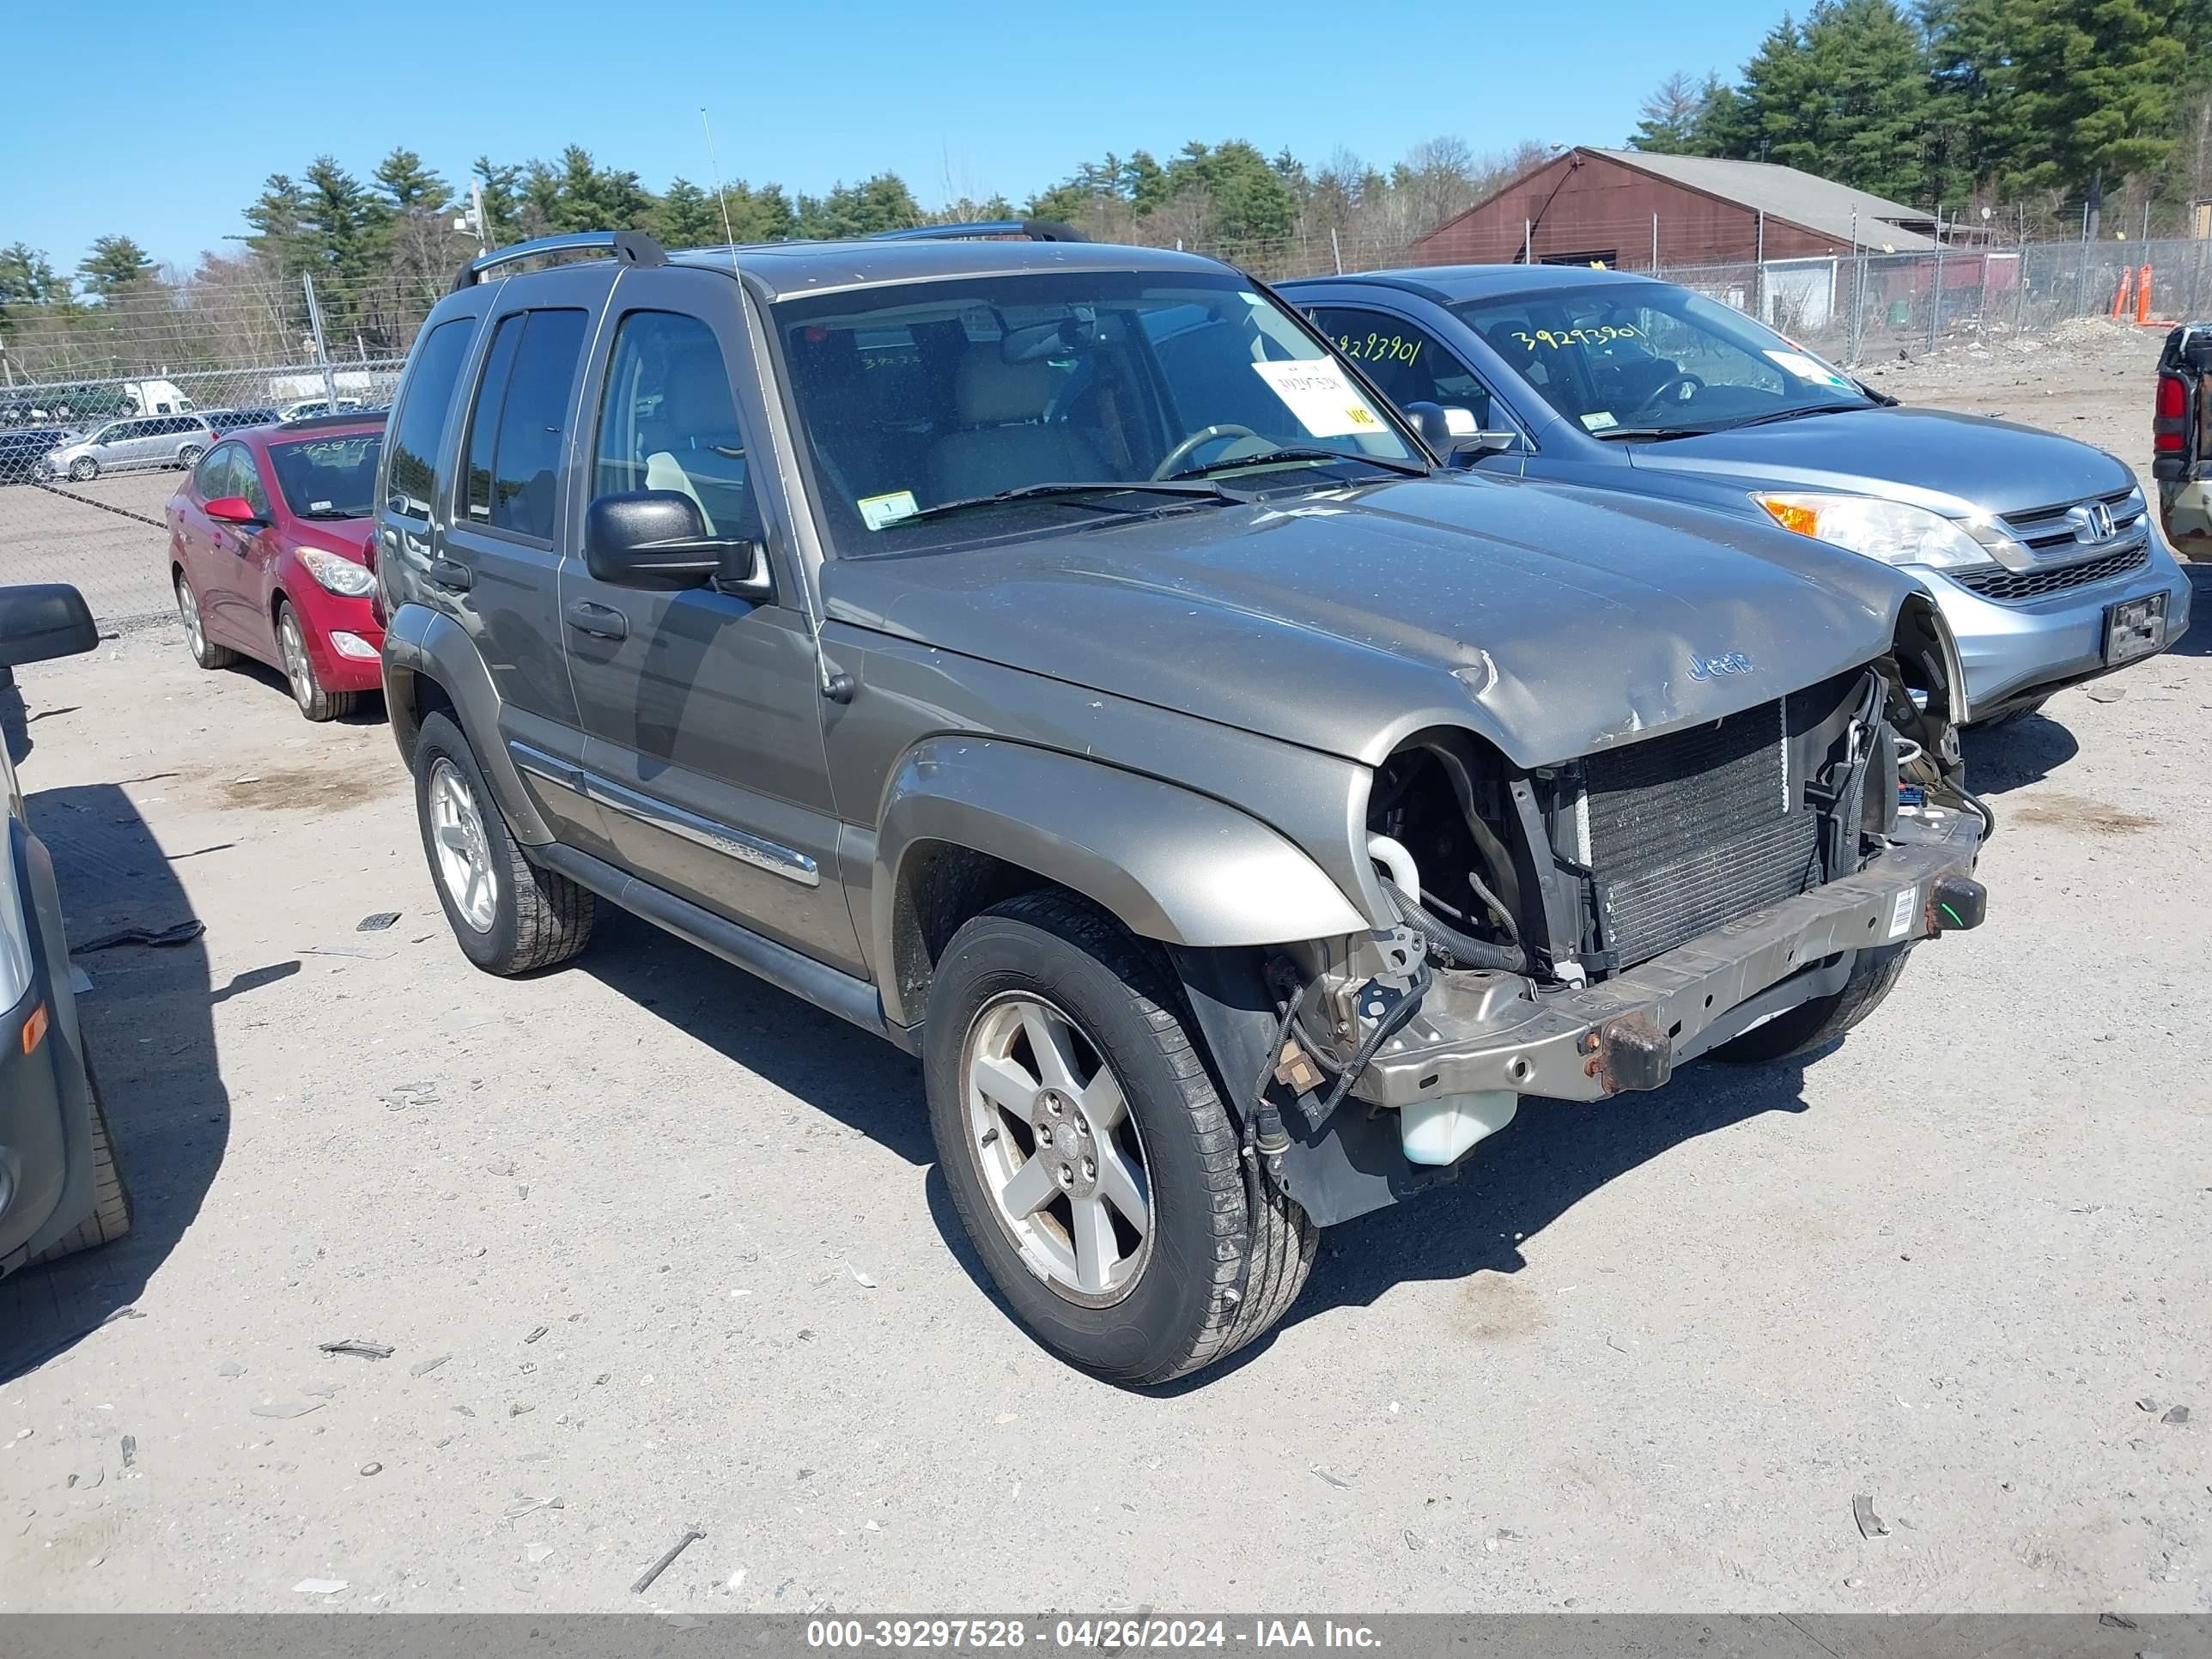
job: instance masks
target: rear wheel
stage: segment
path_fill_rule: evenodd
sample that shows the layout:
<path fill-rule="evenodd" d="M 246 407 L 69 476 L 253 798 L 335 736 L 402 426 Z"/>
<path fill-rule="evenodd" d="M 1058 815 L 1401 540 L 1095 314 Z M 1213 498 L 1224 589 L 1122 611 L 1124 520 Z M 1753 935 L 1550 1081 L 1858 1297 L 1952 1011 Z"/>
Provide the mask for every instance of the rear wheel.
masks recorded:
<path fill-rule="evenodd" d="M 45 1261 L 75 1254 L 123 1237 L 131 1226 L 131 1204 L 121 1170 L 114 1156 L 102 1103 L 88 1057 L 85 1061 L 88 1089 L 91 1096 L 94 1205 L 92 1213 L 69 1233 L 31 1259 L 34 1261 Z"/>
<path fill-rule="evenodd" d="M 488 972 L 512 976 L 574 957 L 588 943 L 595 918 L 595 897 L 588 890 L 528 861 L 506 825 L 465 735 L 445 714 L 431 714 L 422 723 L 414 756 L 419 823 L 434 884 L 457 940 L 471 961 Z"/>
<path fill-rule="evenodd" d="M 277 613 L 277 636 L 283 667 L 293 696 L 306 720 L 321 723 L 351 713 L 358 700 L 358 692 L 328 690 L 323 688 L 305 642 L 303 627 L 290 604 L 280 603 Z"/>
<path fill-rule="evenodd" d="M 236 653 L 228 647 L 213 643 L 207 638 L 198 601 L 187 577 L 179 569 L 173 578 L 178 611 L 187 638 L 188 647 L 196 664 L 205 670 L 216 670 L 228 666 L 236 661 Z"/>
<path fill-rule="evenodd" d="M 1733 1063 L 1755 1063 L 1792 1057 L 1820 1048 L 1844 1036 L 1873 1012 L 1887 997 L 1903 970 L 1911 946 L 1897 945 L 1860 952 L 1843 988 L 1832 994 L 1810 1000 L 1711 1050 L 1712 1057 Z"/>
<path fill-rule="evenodd" d="M 932 1123 L 949 1192 L 984 1266 L 1018 1318 L 1048 1346 L 1080 1367 L 1125 1385 L 1159 1383 L 1220 1360 L 1273 1325 L 1296 1297 L 1311 1267 L 1317 1233 L 1300 1207 L 1264 1183 L 1260 1214 L 1252 1214 L 1237 1131 L 1183 1020 L 1180 993 L 1159 955 L 1086 904 L 1057 894 L 1015 898 L 968 922 L 946 947 L 930 992 L 925 1070 Z"/>
<path fill-rule="evenodd" d="M 180 469 L 189 470 L 195 465 L 204 452 L 202 446 L 196 444 L 187 444 L 179 447 L 177 456 L 177 464 Z"/>

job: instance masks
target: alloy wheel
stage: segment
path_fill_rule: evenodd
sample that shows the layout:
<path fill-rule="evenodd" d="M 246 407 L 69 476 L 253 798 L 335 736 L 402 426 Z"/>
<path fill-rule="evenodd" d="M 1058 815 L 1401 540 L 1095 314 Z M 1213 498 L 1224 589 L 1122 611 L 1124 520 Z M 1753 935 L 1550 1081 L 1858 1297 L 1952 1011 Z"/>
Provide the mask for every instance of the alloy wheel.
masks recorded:
<path fill-rule="evenodd" d="M 288 606 L 284 611 L 279 629 L 281 650 L 286 672 L 295 700 L 304 712 L 310 712 L 319 690 L 296 618 Z"/>
<path fill-rule="evenodd" d="M 200 660 L 205 657 L 205 642 L 199 610 L 196 598 L 187 581 L 179 578 L 176 584 L 176 601 L 179 615 L 187 635 L 188 645 L 195 660 Z"/>
<path fill-rule="evenodd" d="M 480 807 L 470 782 L 449 757 L 440 755 L 434 763 L 428 793 L 439 878 L 458 915 L 477 933 L 489 933 L 496 914 L 498 885 Z"/>
<path fill-rule="evenodd" d="M 1108 1306 L 1130 1294 L 1150 1258 L 1152 1237 L 1150 1182 L 1142 1139 L 1120 1080 L 1097 1047 L 1066 1013 L 1035 996 L 1012 992 L 986 1004 L 971 1024 L 963 1049 L 963 1071 L 971 1146 L 994 1213 L 1030 1267 L 1064 1297 L 1085 1306 Z"/>

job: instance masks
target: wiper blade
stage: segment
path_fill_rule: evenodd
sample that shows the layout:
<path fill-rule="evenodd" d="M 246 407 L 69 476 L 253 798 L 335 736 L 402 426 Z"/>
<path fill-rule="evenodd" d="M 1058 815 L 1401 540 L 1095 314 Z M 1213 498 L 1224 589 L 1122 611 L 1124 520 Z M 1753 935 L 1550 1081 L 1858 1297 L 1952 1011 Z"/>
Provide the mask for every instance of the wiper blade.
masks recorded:
<path fill-rule="evenodd" d="M 317 521 L 341 521 L 362 519 L 368 516 L 368 510 L 365 507 L 358 510 L 311 510 L 297 514 L 302 519 Z"/>
<path fill-rule="evenodd" d="M 1415 461 L 1339 451 L 1320 447 L 1285 447 L 1254 455 L 1221 458 L 1168 475 L 1170 480 L 1194 479 L 1231 470 L 1304 462 L 1350 462 L 1364 464 L 1409 476 L 1429 477 L 1431 470 L 1425 464 Z"/>
<path fill-rule="evenodd" d="M 1863 407 L 1858 404 L 1828 404 L 1811 405 L 1762 414 L 1729 423 L 1724 429 L 1735 429 L 1796 419 L 1810 416 L 1837 412 L 1850 412 Z"/>
<path fill-rule="evenodd" d="M 1136 493 L 1151 493 L 1214 499 L 1243 505 L 1248 498 L 1213 483 L 1162 480 L 1142 482 L 1085 481 L 1042 483 L 999 492 L 932 504 L 885 522 L 886 528 L 975 508 L 1029 500 L 1064 499 L 1066 504 L 1112 513 L 1142 514 L 1155 508 L 1083 499 L 1091 495 Z"/>
<path fill-rule="evenodd" d="M 1696 426 L 1661 428 L 1645 427 L 1641 428 L 1617 427 L 1604 428 L 1590 434 L 1602 441 L 1656 441 L 1705 435 L 1724 428 L 1701 425 Z"/>

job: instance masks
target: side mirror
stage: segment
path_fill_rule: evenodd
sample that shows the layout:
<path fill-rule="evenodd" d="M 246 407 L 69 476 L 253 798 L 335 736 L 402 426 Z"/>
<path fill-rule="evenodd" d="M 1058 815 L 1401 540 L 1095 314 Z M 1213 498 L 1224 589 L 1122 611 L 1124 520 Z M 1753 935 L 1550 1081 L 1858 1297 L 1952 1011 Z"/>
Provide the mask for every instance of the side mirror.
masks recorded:
<path fill-rule="evenodd" d="M 1481 428 L 1473 411 L 1460 406 L 1447 406 L 1427 401 L 1417 401 L 1405 405 L 1402 410 L 1428 445 L 1452 465 L 1467 466 L 1485 454 L 1511 451 L 1518 442 L 1518 434 L 1510 429 L 1487 430 Z"/>
<path fill-rule="evenodd" d="M 207 517 L 220 522 L 243 526 L 259 526 L 266 522 L 246 498 L 239 496 L 212 498 L 204 505 Z"/>
<path fill-rule="evenodd" d="M 0 667 L 9 668 L 94 650 L 100 641 L 97 629 L 86 601 L 76 586 L 65 584 L 40 584 L 0 587 Z"/>
<path fill-rule="evenodd" d="M 687 588 L 711 580 L 720 592 L 763 603 L 773 597 L 773 582 L 764 550 L 758 542 L 709 538 L 699 505 L 689 495 L 672 489 L 614 493 L 594 499 L 587 507 L 584 541 L 586 567 L 595 579 L 618 586 L 656 589 Z"/>

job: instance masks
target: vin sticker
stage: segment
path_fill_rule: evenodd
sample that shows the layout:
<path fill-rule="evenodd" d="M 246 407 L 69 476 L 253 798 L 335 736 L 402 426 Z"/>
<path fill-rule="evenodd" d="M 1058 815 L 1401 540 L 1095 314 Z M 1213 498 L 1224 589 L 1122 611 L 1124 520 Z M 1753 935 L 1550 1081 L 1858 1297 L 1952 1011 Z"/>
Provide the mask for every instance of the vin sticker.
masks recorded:
<path fill-rule="evenodd" d="M 1887 940 L 1894 941 L 1905 936 L 1910 930 L 1917 905 L 1917 886 L 1905 890 L 1897 895 L 1893 902 Z"/>

